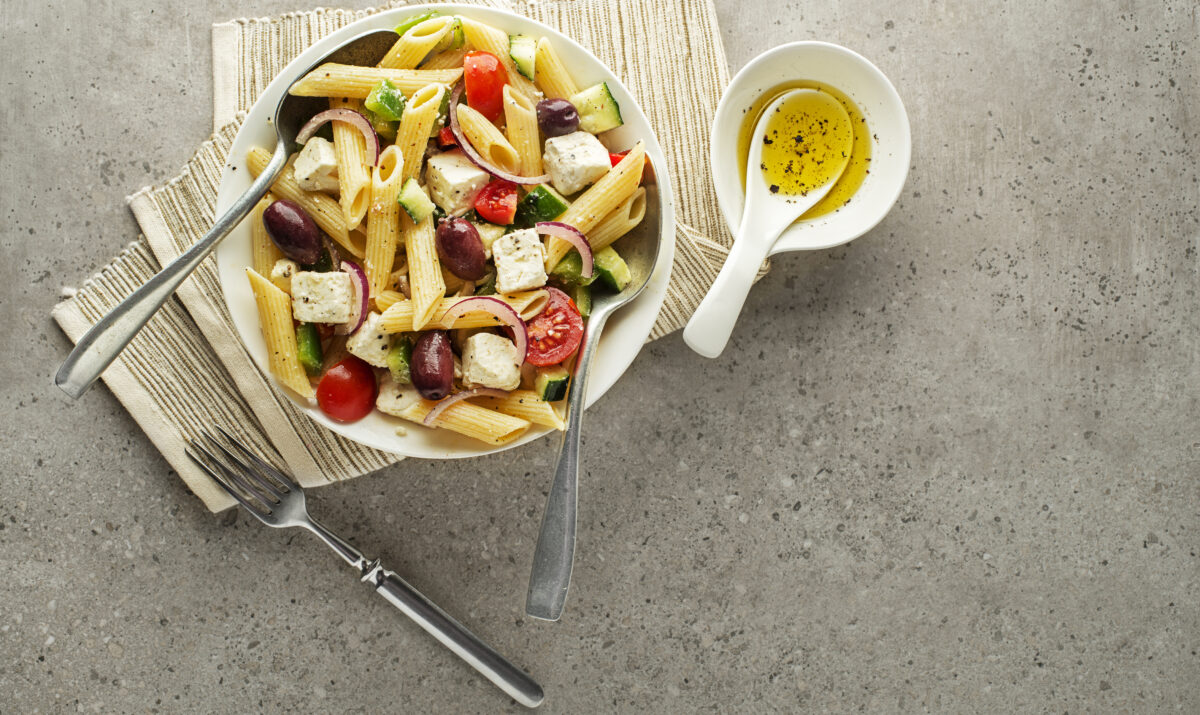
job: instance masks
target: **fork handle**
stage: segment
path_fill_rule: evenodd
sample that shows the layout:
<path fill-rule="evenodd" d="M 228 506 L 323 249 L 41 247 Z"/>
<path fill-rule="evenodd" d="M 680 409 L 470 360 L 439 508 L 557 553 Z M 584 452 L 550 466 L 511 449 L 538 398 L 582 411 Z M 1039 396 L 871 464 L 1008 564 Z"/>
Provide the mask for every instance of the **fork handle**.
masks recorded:
<path fill-rule="evenodd" d="M 377 592 L 450 650 L 522 705 L 533 708 L 541 704 L 544 698 L 543 690 L 531 677 L 485 643 L 393 572 L 382 568 L 378 559 L 364 568 L 363 581 L 374 586 Z"/>

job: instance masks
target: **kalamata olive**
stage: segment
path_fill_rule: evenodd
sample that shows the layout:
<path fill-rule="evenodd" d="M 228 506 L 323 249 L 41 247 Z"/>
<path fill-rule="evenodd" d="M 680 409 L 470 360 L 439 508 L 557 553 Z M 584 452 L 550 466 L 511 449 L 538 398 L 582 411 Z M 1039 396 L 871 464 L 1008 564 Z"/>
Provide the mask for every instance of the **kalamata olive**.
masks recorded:
<path fill-rule="evenodd" d="M 442 264 L 454 275 L 464 280 L 474 281 L 483 278 L 487 272 L 487 260 L 483 243 L 475 226 L 464 218 L 449 218 L 440 222 L 436 231 L 436 249 Z"/>
<path fill-rule="evenodd" d="M 536 104 L 536 114 L 540 130 L 548 137 L 556 137 L 572 133 L 578 130 L 580 121 L 576 107 L 568 100 L 557 98 L 541 100 Z"/>
<path fill-rule="evenodd" d="M 424 331 L 417 339 L 413 347 L 410 369 L 412 384 L 425 399 L 440 400 L 449 394 L 453 386 L 454 372 L 453 356 L 450 339 L 446 331 L 440 330 Z"/>
<path fill-rule="evenodd" d="M 268 234 L 273 242 L 286 257 L 302 264 L 312 264 L 317 262 L 321 255 L 322 247 L 322 233 L 312 219 L 298 204 L 288 200 L 276 200 L 263 211 L 262 220 Z"/>

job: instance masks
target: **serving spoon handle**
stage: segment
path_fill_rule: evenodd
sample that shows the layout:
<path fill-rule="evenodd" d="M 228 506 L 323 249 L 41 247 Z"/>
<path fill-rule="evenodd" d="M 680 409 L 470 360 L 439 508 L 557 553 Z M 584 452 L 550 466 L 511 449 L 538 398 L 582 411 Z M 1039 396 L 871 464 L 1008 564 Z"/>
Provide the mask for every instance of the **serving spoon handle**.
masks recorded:
<path fill-rule="evenodd" d="M 279 140 L 267 166 L 244 194 L 218 219 L 206 235 L 126 298 L 98 322 L 80 340 L 55 375 L 55 384 L 73 398 L 78 398 L 88 389 L 170 297 L 178 287 L 250 211 L 265 194 L 283 168 L 288 155 L 287 142 Z"/>
<path fill-rule="evenodd" d="M 526 612 L 530 617 L 557 622 L 563 612 L 571 578 L 576 540 L 581 425 L 584 411 L 587 381 L 600 333 L 609 314 L 608 309 L 591 314 L 583 347 L 568 389 L 567 404 L 567 423 L 562 438 L 560 452 L 541 525 L 535 550 L 526 603 Z"/>

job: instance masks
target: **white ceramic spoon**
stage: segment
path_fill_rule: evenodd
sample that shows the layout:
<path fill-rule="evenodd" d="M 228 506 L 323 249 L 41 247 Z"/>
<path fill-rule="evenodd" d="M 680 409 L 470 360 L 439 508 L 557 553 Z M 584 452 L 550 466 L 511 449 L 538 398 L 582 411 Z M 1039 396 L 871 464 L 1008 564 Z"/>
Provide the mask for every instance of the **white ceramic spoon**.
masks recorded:
<path fill-rule="evenodd" d="M 746 198 L 740 227 L 728 258 L 710 289 L 684 329 L 683 339 L 694 351 L 708 358 L 716 358 L 724 350 L 760 266 L 783 231 L 825 196 L 837 181 L 849 160 L 853 134 L 847 132 L 843 150 L 837 158 L 840 164 L 823 184 L 811 187 L 803 196 L 772 192 L 761 165 L 765 137 L 770 119 L 783 104 L 801 95 L 814 95 L 807 100 L 825 104 L 848 128 L 850 119 L 841 103 L 827 93 L 809 89 L 800 89 L 783 94 L 767 107 L 755 128 L 747 162 Z"/>

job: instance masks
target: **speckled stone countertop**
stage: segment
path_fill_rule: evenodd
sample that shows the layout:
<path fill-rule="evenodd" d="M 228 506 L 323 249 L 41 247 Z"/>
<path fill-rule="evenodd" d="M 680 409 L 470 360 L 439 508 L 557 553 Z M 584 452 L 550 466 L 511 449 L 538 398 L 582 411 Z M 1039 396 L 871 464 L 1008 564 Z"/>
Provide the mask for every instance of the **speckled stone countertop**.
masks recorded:
<path fill-rule="evenodd" d="M 676 335 L 652 344 L 589 416 L 578 561 L 566 618 L 556 625 L 532 621 L 522 613 L 530 559 L 557 445 L 550 440 L 468 463 L 405 462 L 382 473 L 314 493 L 311 508 L 330 526 L 385 561 L 545 684 L 547 712 L 981 711 L 1200 712 L 1200 336 L 1198 24 L 1194 2 L 818 3 L 716 0 L 732 70 L 775 44 L 809 37 L 842 43 L 874 60 L 899 88 L 913 122 L 913 166 L 902 199 L 878 229 L 840 249 L 782 257 L 752 294 L 729 351 L 713 362 L 691 353 Z M 50 385 L 69 344 L 47 315 L 64 285 L 80 284 L 137 233 L 123 196 L 172 175 L 209 131 L 211 22 L 298 9 L 296 0 L 65 3 L 9 3 L 0 36 L 5 61 L 0 301 L 10 328 L 1 344 L 3 477 L 0 481 L 0 691 L 10 712 L 494 712 L 520 709 L 361 586 L 315 539 L 265 529 L 236 512 L 213 518 L 190 496 L 110 393 L 101 387 L 74 404 Z"/>

